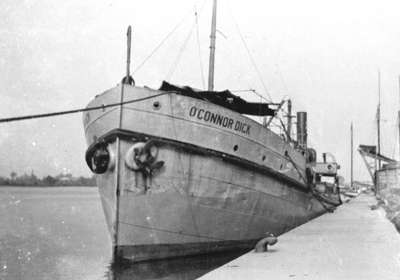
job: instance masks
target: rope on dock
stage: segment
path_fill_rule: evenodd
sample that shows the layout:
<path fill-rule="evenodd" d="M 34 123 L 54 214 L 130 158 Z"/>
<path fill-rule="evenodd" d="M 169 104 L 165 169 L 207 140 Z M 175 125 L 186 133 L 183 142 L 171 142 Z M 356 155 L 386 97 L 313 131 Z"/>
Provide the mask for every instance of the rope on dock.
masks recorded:
<path fill-rule="evenodd" d="M 79 113 L 89 111 L 104 109 L 106 108 L 119 106 L 138 102 L 168 94 L 167 92 L 163 92 L 161 93 L 141 98 L 129 100 L 128 101 L 108 104 L 104 104 L 99 106 L 91 107 L 62 111 L 54 112 L 39 114 L 29 115 L 14 117 L 6 118 L 2 118 L 0 119 L 0 123 L 13 122 L 27 120 L 36 119 L 40 118 L 53 117 L 63 115 Z"/>

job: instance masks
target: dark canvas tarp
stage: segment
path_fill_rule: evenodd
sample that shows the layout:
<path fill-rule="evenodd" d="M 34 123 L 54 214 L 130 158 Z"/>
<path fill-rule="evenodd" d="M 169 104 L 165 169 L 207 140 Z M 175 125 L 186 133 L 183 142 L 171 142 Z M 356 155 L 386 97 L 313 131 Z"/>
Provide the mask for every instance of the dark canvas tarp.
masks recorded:
<path fill-rule="evenodd" d="M 248 102 L 226 90 L 224 91 L 199 91 L 187 86 L 183 87 L 176 86 L 167 82 L 163 81 L 160 90 L 165 91 L 175 92 L 179 94 L 207 101 L 224 107 L 235 111 L 242 114 L 261 116 L 273 116 L 276 111 L 270 108 L 268 103 L 258 103 Z"/>

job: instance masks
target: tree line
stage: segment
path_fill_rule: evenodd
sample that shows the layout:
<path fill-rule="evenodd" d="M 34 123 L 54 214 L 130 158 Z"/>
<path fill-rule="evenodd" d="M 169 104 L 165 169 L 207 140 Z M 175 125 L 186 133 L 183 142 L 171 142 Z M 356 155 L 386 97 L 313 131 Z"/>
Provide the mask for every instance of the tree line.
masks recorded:
<path fill-rule="evenodd" d="M 11 172 L 9 177 L 4 177 L 0 176 L 0 186 L 96 186 L 96 183 L 94 175 L 90 177 L 78 176 L 80 177 L 75 177 L 71 174 L 61 174 L 54 176 L 48 175 L 41 178 L 37 177 L 32 170 L 31 174 L 26 174 L 18 175 L 15 171 Z"/>

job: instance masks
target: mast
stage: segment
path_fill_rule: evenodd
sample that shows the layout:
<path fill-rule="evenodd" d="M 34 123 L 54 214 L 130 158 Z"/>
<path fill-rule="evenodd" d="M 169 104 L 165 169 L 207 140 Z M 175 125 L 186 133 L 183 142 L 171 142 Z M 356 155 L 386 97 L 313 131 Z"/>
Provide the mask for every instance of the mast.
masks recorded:
<path fill-rule="evenodd" d="M 378 99 L 377 118 L 377 154 L 380 155 L 381 151 L 380 134 L 380 130 L 381 112 L 381 74 L 379 69 L 378 72 Z M 381 161 L 382 160 L 378 159 L 378 169 L 382 168 L 381 167 Z"/>
<path fill-rule="evenodd" d="M 119 135 L 116 139 L 116 156 L 115 179 L 115 212 L 113 230 L 114 228 L 113 238 L 112 243 L 113 241 L 113 256 L 114 260 L 116 259 L 118 254 L 117 249 L 119 238 L 119 218 L 120 196 L 121 192 L 120 179 L 120 168 L 121 162 L 120 158 L 121 142 Z M 121 86 L 120 98 L 119 115 L 119 129 L 123 128 L 122 127 L 123 111 L 123 105 L 122 105 L 124 98 L 124 88 L 126 84 L 130 84 L 130 68 L 131 46 L 131 26 L 129 26 L 127 30 L 127 56 L 126 71 L 126 75 L 122 81 Z"/>
<path fill-rule="evenodd" d="M 126 70 L 126 81 L 124 82 L 129 83 L 130 73 L 131 53 L 131 26 L 128 26 L 127 35 L 127 53 Z"/>
<path fill-rule="evenodd" d="M 353 123 L 351 122 L 350 132 L 351 136 L 351 184 L 351 188 L 353 188 L 353 148 L 354 150 L 353 145 Z"/>
<path fill-rule="evenodd" d="M 210 49 L 209 66 L 208 87 L 208 91 L 213 91 L 214 89 L 214 75 L 215 55 L 216 35 L 216 25 L 217 5 L 217 0 L 213 0 L 213 5 L 212 22 L 211 26 L 210 43 Z"/>
<path fill-rule="evenodd" d="M 399 103 L 398 118 L 398 122 L 397 126 L 398 124 L 399 141 L 399 162 L 400 160 L 400 76 L 398 76 L 399 90 Z"/>

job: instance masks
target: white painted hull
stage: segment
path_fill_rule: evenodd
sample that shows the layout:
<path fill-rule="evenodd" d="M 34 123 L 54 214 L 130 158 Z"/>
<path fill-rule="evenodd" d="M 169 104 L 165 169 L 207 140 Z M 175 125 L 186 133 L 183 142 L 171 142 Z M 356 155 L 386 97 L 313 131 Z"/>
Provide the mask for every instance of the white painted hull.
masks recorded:
<path fill-rule="evenodd" d="M 278 235 L 325 212 L 323 205 L 310 194 L 304 182 L 305 174 L 305 158 L 278 136 L 255 122 L 237 113 L 210 103 L 172 93 L 125 105 L 123 109 L 122 129 L 118 129 L 119 107 L 89 112 L 84 116 L 85 132 L 88 144 L 93 145 L 99 141 L 109 141 L 110 151 L 116 151 L 116 136 L 120 137 L 120 193 L 116 253 L 121 257 L 137 261 L 206 253 L 239 248 L 250 248 L 268 232 Z M 142 172 L 130 170 L 125 163 L 125 154 L 134 143 L 156 138 L 159 151 L 157 159 L 165 162 L 164 166 L 147 179 Z M 107 222 L 113 237 L 116 218 L 116 170 L 112 169 L 96 177 Z M 89 107 L 119 102 L 120 87 L 116 87 L 98 97 L 90 103 Z M 159 94 L 159 91 L 126 86 L 125 101 Z M 293 167 L 292 160 L 299 167 Z"/>

